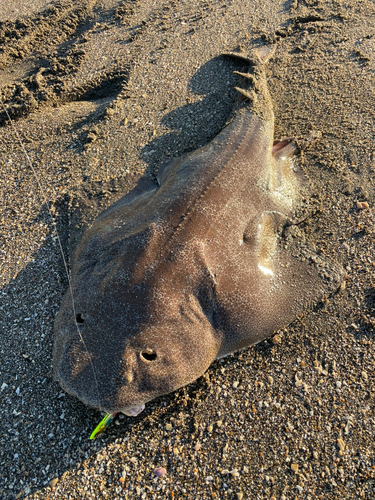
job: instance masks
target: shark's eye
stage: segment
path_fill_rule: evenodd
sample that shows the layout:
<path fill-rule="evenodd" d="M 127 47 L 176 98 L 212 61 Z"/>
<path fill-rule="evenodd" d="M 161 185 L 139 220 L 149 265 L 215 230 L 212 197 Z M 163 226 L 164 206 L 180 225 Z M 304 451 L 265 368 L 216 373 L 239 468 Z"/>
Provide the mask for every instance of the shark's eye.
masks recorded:
<path fill-rule="evenodd" d="M 150 349 L 149 349 L 142 351 L 140 354 L 141 358 L 146 361 L 153 361 L 157 358 L 157 354 L 153 351 Z"/>
<path fill-rule="evenodd" d="M 85 320 L 84 319 L 81 314 L 77 314 L 76 317 L 76 322 L 80 324 L 84 323 Z"/>

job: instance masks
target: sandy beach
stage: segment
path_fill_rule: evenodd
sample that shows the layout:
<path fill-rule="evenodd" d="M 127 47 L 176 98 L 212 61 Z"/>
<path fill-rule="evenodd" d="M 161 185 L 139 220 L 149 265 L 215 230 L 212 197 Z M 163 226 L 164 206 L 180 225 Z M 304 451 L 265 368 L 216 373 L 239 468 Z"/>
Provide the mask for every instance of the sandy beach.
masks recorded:
<path fill-rule="evenodd" d="M 35 170 L 34 174 L 3 108 L 0 107 L 0 403 L 2 426 L 0 437 L 0 499 L 72 499 L 89 498 L 295 500 L 375 498 L 375 226 L 375 131 L 375 5 L 371 0 L 303 0 L 225 0 L 92 0 L 20 1 L 15 8 L 0 0 L 0 95 Z M 213 363 L 205 375 L 184 389 L 150 402 L 137 418 L 121 416 L 94 442 L 88 437 L 103 416 L 63 392 L 52 376 L 53 323 L 68 282 L 48 207 L 52 213 L 68 263 L 78 239 L 99 213 L 133 187 L 143 174 L 154 179 L 161 163 L 206 144 L 223 128 L 235 99 L 236 63 L 219 57 L 223 52 L 247 52 L 266 44 L 277 44 L 275 58 L 268 64 L 267 77 L 275 113 L 275 138 L 307 136 L 311 131 L 322 133 L 319 141 L 296 157 L 310 179 L 311 191 L 299 215 L 313 214 L 295 229 L 295 235 L 313 243 L 321 254 L 336 260 L 348 273 L 341 289 L 268 340 Z M 156 467 L 165 467 L 166 475 L 158 479 L 153 472 Z"/>

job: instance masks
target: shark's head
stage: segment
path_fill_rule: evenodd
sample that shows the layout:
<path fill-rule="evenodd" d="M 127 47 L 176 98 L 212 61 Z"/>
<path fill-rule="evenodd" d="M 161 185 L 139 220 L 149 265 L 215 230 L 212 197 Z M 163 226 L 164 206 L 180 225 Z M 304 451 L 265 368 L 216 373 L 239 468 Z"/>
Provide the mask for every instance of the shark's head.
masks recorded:
<path fill-rule="evenodd" d="M 125 252 L 104 265 L 102 253 L 99 265 L 79 265 L 75 262 L 72 275 L 72 288 L 67 291 L 55 322 L 54 361 L 54 376 L 66 391 L 90 406 L 99 408 L 108 413 L 122 412 L 128 415 L 137 415 L 147 402 L 162 395 L 167 394 L 195 380 L 204 373 L 216 356 L 220 348 L 221 339 L 202 300 L 203 294 L 191 281 L 191 275 L 183 278 L 177 269 L 170 266 L 156 268 L 138 273 L 134 271 L 146 257 L 143 251 L 129 253 Z M 84 260 L 81 254 L 80 263 Z"/>

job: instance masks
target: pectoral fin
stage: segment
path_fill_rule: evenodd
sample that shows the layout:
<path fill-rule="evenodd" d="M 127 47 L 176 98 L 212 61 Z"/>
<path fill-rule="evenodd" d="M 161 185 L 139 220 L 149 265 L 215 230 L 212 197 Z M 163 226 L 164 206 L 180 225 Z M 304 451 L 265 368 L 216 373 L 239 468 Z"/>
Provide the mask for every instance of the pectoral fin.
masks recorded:
<path fill-rule="evenodd" d="M 270 336 L 276 331 L 287 326 L 304 312 L 312 307 L 329 294 L 337 290 L 345 275 L 344 270 L 332 260 L 319 256 L 311 246 L 302 241 L 290 245 L 283 241 L 279 241 L 278 231 L 274 231 L 282 221 L 281 214 L 270 212 L 263 215 L 258 231 L 258 239 L 253 250 L 242 245 L 239 251 L 243 253 L 238 259 L 241 265 L 228 265 L 228 272 L 222 276 L 217 276 L 216 302 L 223 318 L 223 327 L 226 331 L 225 340 L 218 355 L 220 357 L 258 342 Z M 245 267 L 246 258 L 249 265 Z"/>

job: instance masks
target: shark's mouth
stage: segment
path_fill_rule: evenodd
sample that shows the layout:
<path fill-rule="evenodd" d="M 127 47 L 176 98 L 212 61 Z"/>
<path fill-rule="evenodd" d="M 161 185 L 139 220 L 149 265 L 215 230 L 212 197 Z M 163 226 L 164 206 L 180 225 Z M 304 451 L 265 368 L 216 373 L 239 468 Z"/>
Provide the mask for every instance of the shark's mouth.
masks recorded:
<path fill-rule="evenodd" d="M 112 413 L 107 413 L 104 418 L 97 426 L 91 434 L 90 436 L 90 440 L 94 439 L 104 431 L 111 423 L 116 416 L 118 412 Z M 120 411 L 128 416 L 136 416 L 140 413 L 145 409 L 145 404 L 140 404 L 142 405 L 127 407 Z"/>
<path fill-rule="evenodd" d="M 128 416 L 132 416 L 134 417 L 141 413 L 145 408 L 145 404 L 142 404 L 137 406 L 127 407 L 125 408 L 120 410 L 120 412 Z"/>

